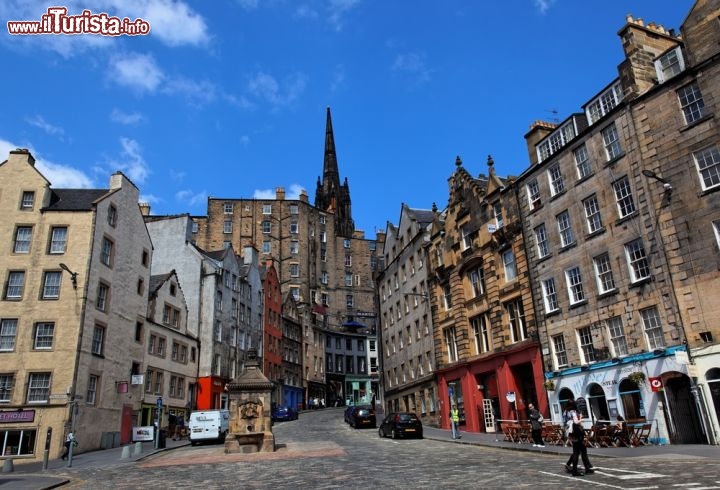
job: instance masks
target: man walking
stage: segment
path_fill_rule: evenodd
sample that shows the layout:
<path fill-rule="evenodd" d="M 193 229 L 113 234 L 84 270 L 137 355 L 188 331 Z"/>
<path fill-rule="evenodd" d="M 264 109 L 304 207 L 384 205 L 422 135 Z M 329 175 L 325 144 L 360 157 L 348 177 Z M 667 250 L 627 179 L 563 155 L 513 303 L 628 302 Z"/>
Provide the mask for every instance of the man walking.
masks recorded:
<path fill-rule="evenodd" d="M 532 403 L 528 405 L 529 412 L 529 416 L 531 427 L 531 433 L 533 441 L 533 447 L 545 447 L 542 437 L 542 424 L 544 420 L 542 415 Z"/>

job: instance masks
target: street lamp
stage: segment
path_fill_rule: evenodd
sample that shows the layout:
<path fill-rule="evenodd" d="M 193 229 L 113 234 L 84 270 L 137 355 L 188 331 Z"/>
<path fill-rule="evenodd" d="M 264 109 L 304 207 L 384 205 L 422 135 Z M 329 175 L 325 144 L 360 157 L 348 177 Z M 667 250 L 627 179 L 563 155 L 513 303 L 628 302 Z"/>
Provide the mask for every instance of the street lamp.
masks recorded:
<path fill-rule="evenodd" d="M 77 289 L 77 279 L 78 273 L 76 272 L 71 271 L 67 265 L 63 263 L 60 263 L 59 265 L 61 269 L 62 269 L 70 274 L 72 283 L 74 289 Z"/>

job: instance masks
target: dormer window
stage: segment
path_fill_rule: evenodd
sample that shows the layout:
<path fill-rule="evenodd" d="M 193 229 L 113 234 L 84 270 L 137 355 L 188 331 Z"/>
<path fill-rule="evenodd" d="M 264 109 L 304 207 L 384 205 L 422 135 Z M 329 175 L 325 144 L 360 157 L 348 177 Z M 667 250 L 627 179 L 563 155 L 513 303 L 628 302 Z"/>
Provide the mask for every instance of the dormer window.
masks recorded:
<path fill-rule="evenodd" d="M 657 74 L 659 83 L 662 83 L 673 77 L 681 72 L 685 69 L 685 64 L 681 49 L 677 46 L 663 54 L 655 60 L 655 67 Z"/>
<path fill-rule="evenodd" d="M 618 80 L 594 99 L 589 102 L 585 107 L 586 117 L 590 126 L 607 114 L 622 101 L 624 97 L 622 85 L 619 80 Z"/>

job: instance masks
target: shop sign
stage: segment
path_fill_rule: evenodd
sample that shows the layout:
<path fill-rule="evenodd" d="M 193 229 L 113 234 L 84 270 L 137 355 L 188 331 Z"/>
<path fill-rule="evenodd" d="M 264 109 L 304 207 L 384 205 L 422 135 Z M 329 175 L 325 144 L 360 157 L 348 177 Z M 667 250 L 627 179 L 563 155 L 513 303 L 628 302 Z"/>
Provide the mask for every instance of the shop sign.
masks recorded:
<path fill-rule="evenodd" d="M 133 442 L 142 441 L 154 441 L 154 426 L 140 426 L 138 427 L 133 427 Z"/>
<path fill-rule="evenodd" d="M 14 411 L 0 411 L 0 423 L 34 422 L 35 410 L 16 410 Z"/>

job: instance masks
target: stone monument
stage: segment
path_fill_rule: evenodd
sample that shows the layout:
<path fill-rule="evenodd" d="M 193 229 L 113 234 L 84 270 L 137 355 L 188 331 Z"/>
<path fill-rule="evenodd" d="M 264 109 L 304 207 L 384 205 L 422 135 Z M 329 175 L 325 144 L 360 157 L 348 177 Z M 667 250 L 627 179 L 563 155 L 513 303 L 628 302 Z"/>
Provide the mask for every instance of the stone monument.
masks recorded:
<path fill-rule="evenodd" d="M 227 385 L 229 400 L 230 414 L 229 431 L 225 440 L 225 453 L 242 453 L 271 452 L 275 451 L 275 443 L 272 431 L 271 404 L 271 394 L 274 384 L 266 378 L 260 368 L 257 358 L 257 349 L 249 349 L 245 370 Z"/>

